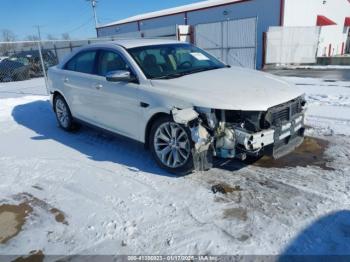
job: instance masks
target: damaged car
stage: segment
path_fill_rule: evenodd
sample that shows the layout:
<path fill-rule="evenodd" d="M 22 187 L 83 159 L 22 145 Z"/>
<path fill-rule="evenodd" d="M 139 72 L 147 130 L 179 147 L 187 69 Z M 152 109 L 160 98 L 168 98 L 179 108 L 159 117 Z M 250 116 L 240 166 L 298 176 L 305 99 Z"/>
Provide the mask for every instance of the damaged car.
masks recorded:
<path fill-rule="evenodd" d="M 303 142 L 305 102 L 304 95 L 297 87 L 269 74 L 253 70 L 228 66 L 208 53 L 191 44 L 171 40 L 149 39 L 141 39 L 125 40 L 95 44 L 83 47 L 68 56 L 58 65 L 48 70 L 48 82 L 53 108 L 60 127 L 69 132 L 82 123 L 91 125 L 141 142 L 148 148 L 159 166 L 170 172 L 178 174 L 187 174 L 194 170 L 207 170 L 212 167 L 213 157 L 232 159 L 258 158 L 264 155 L 268 155 L 279 158 L 291 152 Z"/>

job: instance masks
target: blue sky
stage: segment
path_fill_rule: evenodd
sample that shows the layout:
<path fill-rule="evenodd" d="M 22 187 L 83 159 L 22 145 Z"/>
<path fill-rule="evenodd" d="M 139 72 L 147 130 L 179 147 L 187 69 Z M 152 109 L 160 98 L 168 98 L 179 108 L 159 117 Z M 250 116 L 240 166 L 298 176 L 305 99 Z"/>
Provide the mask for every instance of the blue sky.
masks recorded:
<path fill-rule="evenodd" d="M 5 29 L 10 29 L 16 36 L 17 40 L 25 39 L 26 36 L 36 34 L 36 29 L 34 25 L 42 25 L 42 37 L 46 38 L 49 33 L 56 37 L 60 38 L 63 33 L 68 32 L 72 38 L 76 38 L 95 37 L 95 32 L 91 4 L 85 0 L 1 0 L 1 7 L 0 30 Z M 126 0 L 122 1 L 118 0 L 99 0 L 97 10 L 99 22 L 103 24 L 138 14 L 195 2 L 199 2 L 201 0 Z"/>

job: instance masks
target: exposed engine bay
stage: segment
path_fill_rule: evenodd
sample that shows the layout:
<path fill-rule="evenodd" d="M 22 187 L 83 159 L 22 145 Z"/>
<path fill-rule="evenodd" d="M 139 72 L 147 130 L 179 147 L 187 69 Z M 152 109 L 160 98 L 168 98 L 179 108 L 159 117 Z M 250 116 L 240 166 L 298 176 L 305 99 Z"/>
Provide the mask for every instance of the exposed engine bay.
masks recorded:
<path fill-rule="evenodd" d="M 198 170 L 206 170 L 212 168 L 212 157 L 215 156 L 221 158 L 231 159 L 236 158 L 244 160 L 249 156 L 257 157 L 265 155 L 269 155 L 277 159 L 291 152 L 303 142 L 304 132 L 304 115 L 306 103 L 304 97 L 299 97 L 291 101 L 271 108 L 265 112 L 255 111 L 238 111 L 214 109 L 202 108 L 198 107 L 182 109 L 172 109 L 172 115 L 175 122 L 187 126 L 191 131 L 191 137 L 194 144 L 194 148 L 192 153 L 195 167 Z"/>

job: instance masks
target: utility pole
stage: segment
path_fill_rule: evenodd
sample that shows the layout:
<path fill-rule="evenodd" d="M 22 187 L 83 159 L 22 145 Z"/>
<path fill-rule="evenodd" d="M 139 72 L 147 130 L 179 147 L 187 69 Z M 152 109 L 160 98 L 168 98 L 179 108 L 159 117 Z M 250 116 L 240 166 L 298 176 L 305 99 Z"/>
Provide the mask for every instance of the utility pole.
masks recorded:
<path fill-rule="evenodd" d="M 37 28 L 39 41 L 41 41 L 41 32 L 40 27 L 42 26 L 38 25 L 33 26 Z"/>
<path fill-rule="evenodd" d="M 37 28 L 39 41 L 37 42 L 39 55 L 42 69 L 45 83 L 47 94 L 49 94 L 48 86 L 48 82 L 47 77 L 45 63 L 43 58 L 42 49 L 41 38 L 41 34 L 40 25 L 36 25 L 35 27 Z"/>
<path fill-rule="evenodd" d="M 95 29 L 97 29 L 98 25 L 97 13 L 96 12 L 97 0 L 87 0 L 85 1 L 91 2 L 92 7 L 93 11 L 95 25 Z"/>

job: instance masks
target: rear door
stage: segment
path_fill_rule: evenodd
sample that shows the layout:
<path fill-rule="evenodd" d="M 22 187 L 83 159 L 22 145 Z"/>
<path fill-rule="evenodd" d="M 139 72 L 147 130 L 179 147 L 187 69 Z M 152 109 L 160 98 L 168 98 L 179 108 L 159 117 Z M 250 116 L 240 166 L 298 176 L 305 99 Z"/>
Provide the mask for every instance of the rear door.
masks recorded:
<path fill-rule="evenodd" d="M 88 51 L 83 51 L 74 56 L 65 66 L 63 76 L 64 93 L 73 115 L 75 117 L 93 124 L 97 124 L 97 116 L 96 111 L 93 106 L 95 104 L 94 92 L 95 94 L 95 82 L 98 77 L 96 74 L 96 65 L 95 67 L 98 51 L 96 50 L 86 50 Z"/>

